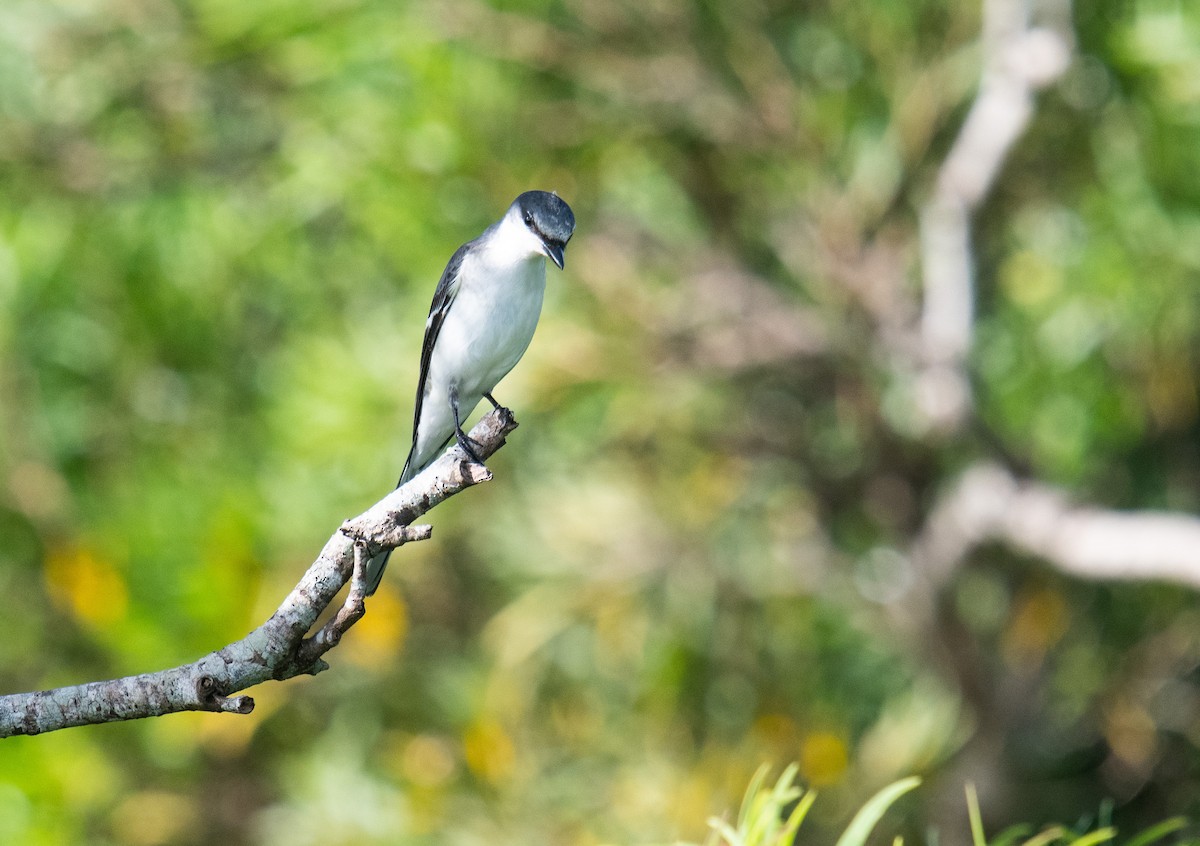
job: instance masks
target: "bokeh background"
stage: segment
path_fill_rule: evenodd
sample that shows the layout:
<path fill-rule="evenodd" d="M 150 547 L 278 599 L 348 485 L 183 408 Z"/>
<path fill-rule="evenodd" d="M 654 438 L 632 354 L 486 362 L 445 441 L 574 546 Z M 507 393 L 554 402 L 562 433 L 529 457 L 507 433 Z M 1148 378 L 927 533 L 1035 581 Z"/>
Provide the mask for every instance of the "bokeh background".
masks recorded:
<path fill-rule="evenodd" d="M 965 824 L 964 782 L 977 783 L 987 826 L 1109 818 L 1128 831 L 1200 807 L 1200 607 L 1189 589 L 1149 581 L 1091 582 L 1000 544 L 984 544 L 930 590 L 914 547 L 936 502 L 966 465 L 987 458 L 1100 507 L 1195 512 L 1200 502 L 1200 5 L 1170 0 L 1101 0 L 1040 10 L 1075 42 L 1070 68 L 1045 92 L 973 223 L 977 324 L 969 360 L 975 402 L 969 425 L 947 438 L 912 423 L 910 378 L 883 323 L 908 321 L 921 293 L 919 214 L 980 83 L 982 13 L 977 3 L 743 0 L 531 0 L 412 3 L 375 0 L 4 0 L 0 27 L 0 691 L 14 692 L 175 666 L 238 638 L 267 617 L 340 523 L 388 491 L 406 455 L 419 346 L 430 295 L 447 258 L 527 188 L 557 189 L 579 218 L 565 273 L 550 272 L 546 309 L 531 351 L 497 392 L 522 425 L 491 463 L 496 479 L 436 509 L 434 539 L 398 553 L 383 588 L 321 676 L 256 688 L 253 716 L 184 715 L 0 741 L 0 842 L 27 844 L 641 844 L 703 837 L 706 817 L 731 809 L 757 765 L 800 762 L 802 780 L 821 792 L 805 831 L 822 843 L 883 783 L 917 772 L 926 783 L 893 810 L 889 830 L 950 841 Z"/>

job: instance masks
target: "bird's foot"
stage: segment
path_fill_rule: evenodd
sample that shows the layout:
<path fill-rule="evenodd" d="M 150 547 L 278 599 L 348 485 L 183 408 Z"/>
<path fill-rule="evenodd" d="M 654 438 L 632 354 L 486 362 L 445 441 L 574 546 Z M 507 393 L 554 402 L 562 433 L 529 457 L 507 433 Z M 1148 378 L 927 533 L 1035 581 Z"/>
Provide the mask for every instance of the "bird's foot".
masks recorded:
<path fill-rule="evenodd" d="M 470 438 L 460 427 L 455 430 L 456 441 L 473 463 L 483 465 L 484 463 L 475 450 L 479 445 Z"/>
<path fill-rule="evenodd" d="M 503 408 L 493 396 L 489 393 L 484 393 L 484 398 L 492 405 L 494 410 L 502 410 Z"/>

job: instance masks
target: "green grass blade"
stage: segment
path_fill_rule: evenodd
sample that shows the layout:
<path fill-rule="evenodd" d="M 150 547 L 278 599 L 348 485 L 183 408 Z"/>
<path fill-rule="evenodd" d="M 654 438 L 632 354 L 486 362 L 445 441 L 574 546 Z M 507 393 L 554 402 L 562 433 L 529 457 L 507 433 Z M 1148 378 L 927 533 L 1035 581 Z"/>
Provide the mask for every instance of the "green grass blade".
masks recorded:
<path fill-rule="evenodd" d="M 770 766 L 764 762 L 757 770 L 751 779 L 744 794 L 737 821 L 738 830 L 745 831 L 751 815 L 751 810 L 754 806 L 759 795 Z"/>
<path fill-rule="evenodd" d="M 708 824 L 729 846 L 743 846 L 743 840 L 741 836 L 729 823 L 722 819 L 714 817 L 709 819 Z"/>
<path fill-rule="evenodd" d="M 780 830 L 784 823 L 783 813 L 788 804 L 802 796 L 803 791 L 794 785 L 794 780 L 799 771 L 799 766 L 793 763 L 786 768 L 769 791 L 760 788 L 752 797 L 748 795 L 742 811 L 749 811 L 740 816 L 739 832 L 746 846 L 766 846 L 781 842 Z"/>
<path fill-rule="evenodd" d="M 874 827 L 885 812 L 899 797 L 920 785 L 920 778 L 910 777 L 896 782 L 884 788 L 876 794 L 861 808 L 837 842 L 836 846 L 863 846 Z"/>
<path fill-rule="evenodd" d="M 1089 833 L 1078 838 L 1070 842 L 1069 846 L 1091 846 L 1111 840 L 1116 836 L 1116 829 L 1111 827 L 1105 827 Z"/>
<path fill-rule="evenodd" d="M 1028 824 L 1015 824 L 1004 830 L 993 839 L 989 846 L 1011 846 L 1029 835 L 1032 830 L 1032 826 Z"/>
<path fill-rule="evenodd" d="M 778 817 L 779 809 L 773 804 L 771 794 L 760 792 L 751 801 L 744 816 L 744 821 L 740 823 L 738 829 L 742 842 L 748 846 L 764 842 L 772 828 L 778 825 Z"/>
<path fill-rule="evenodd" d="M 1048 828 L 1026 841 L 1022 846 L 1048 846 L 1058 840 L 1065 839 L 1068 833 L 1062 826 L 1053 826 Z"/>
<path fill-rule="evenodd" d="M 1185 817 L 1173 817 L 1152 826 L 1140 833 L 1127 843 L 1126 846 L 1147 846 L 1183 828 L 1189 823 Z"/>
<path fill-rule="evenodd" d="M 780 844 L 792 844 L 799 828 L 816 798 L 816 792 L 810 791 L 801 796 L 798 803 L 789 816 L 776 842 Z"/>
<path fill-rule="evenodd" d="M 968 782 L 965 786 L 966 799 L 968 810 L 972 839 L 974 846 L 987 846 L 976 789 L 973 783 Z"/>

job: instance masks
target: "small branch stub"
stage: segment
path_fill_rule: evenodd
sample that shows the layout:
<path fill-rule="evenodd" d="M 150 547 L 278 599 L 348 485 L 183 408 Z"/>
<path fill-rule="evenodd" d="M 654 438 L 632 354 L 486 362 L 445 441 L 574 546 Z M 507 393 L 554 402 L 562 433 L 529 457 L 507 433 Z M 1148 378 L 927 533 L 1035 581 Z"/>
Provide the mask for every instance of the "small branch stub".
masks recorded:
<path fill-rule="evenodd" d="M 220 692 L 217 681 L 210 676 L 205 675 L 199 679 L 196 686 L 199 700 L 207 705 L 203 710 L 228 713 L 249 714 L 254 710 L 255 704 L 254 699 L 249 696 L 240 696 L 229 698 Z"/>

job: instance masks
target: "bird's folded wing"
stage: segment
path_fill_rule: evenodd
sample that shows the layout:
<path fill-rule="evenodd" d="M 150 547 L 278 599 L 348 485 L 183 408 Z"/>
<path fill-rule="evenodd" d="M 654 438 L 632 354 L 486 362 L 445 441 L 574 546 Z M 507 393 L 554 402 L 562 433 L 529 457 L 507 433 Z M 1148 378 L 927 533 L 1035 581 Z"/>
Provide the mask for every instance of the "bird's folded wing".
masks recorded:
<path fill-rule="evenodd" d="M 426 325 L 421 354 L 419 375 L 415 402 L 411 450 L 399 483 L 406 481 L 418 468 L 411 466 L 415 456 L 430 366 L 435 345 L 442 326 L 449 312 L 459 288 L 459 274 L 463 261 L 473 242 L 461 246 L 454 254 L 442 274 L 434 295 Z"/>

